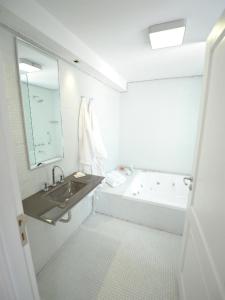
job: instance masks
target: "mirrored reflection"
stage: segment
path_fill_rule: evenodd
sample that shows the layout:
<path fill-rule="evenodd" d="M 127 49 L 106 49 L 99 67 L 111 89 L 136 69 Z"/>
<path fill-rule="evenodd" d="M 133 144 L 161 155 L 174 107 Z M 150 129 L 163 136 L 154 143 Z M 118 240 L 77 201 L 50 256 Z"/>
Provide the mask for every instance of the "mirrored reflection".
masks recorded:
<path fill-rule="evenodd" d="M 38 166 L 62 159 L 63 155 L 62 127 L 60 105 L 60 95 L 58 73 L 58 61 L 41 50 L 19 39 L 18 38 L 17 43 L 18 63 L 23 107 L 28 156 L 29 164 L 32 169 Z"/>

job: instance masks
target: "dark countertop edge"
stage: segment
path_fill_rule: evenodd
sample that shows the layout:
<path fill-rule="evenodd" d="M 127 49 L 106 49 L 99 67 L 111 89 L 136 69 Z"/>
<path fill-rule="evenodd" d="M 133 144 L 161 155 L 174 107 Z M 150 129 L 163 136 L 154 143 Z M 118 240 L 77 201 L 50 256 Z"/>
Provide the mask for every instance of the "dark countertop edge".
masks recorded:
<path fill-rule="evenodd" d="M 42 198 L 42 196 L 47 192 L 41 191 L 40 191 L 26 198 L 22 201 L 25 214 L 36 219 L 51 225 L 55 225 L 57 221 L 58 221 L 70 210 L 76 205 L 90 193 L 103 181 L 104 177 L 88 174 L 87 175 L 83 177 L 75 178 L 74 175 L 76 173 L 72 173 L 72 174 L 66 177 L 65 178 L 64 182 L 66 182 L 70 180 L 72 180 L 76 182 L 80 182 L 87 183 L 87 186 L 80 190 L 76 196 L 76 201 L 72 202 L 66 207 L 65 208 L 61 208 L 62 212 L 62 213 L 58 214 L 56 218 L 50 222 L 43 218 L 41 218 L 41 215 L 58 206 L 52 203 L 47 203 L 49 204 L 49 208 L 45 210 L 40 214 L 31 211 L 31 209 L 26 209 L 26 203 L 31 203 L 31 201 L 35 201 L 35 202 Z"/>

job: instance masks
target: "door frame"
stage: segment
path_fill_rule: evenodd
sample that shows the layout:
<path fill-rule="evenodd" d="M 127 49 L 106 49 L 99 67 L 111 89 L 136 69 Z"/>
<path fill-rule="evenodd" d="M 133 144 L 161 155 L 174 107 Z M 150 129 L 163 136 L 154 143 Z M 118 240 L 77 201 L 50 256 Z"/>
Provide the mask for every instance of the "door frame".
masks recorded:
<path fill-rule="evenodd" d="M 23 247 L 21 242 L 17 220 L 17 216 L 23 213 L 22 201 L 20 193 L 15 160 L 13 150 L 13 143 L 11 140 L 11 136 L 9 126 L 7 101 L 5 91 L 5 82 L 4 63 L 0 52 L 0 146 L 0 155 L 1 175 L 0 186 L 1 192 L 0 201 L 1 205 L 0 214 L 0 267 L 1 271 L 0 290 L 0 294 L 1 298 L 9 300 L 40 300 L 30 249 L 29 242 Z"/>
<path fill-rule="evenodd" d="M 204 66 L 203 79 L 202 94 L 200 102 L 200 106 L 198 128 L 195 151 L 194 152 L 194 157 L 192 169 L 193 181 L 193 187 L 192 191 L 189 195 L 188 205 L 184 230 L 182 245 L 181 256 L 179 270 L 179 285 L 181 300 L 185 300 L 185 294 L 181 276 L 183 271 L 186 251 L 188 239 L 188 234 L 190 230 L 190 222 L 195 223 L 195 231 L 198 235 L 201 240 L 198 245 L 202 244 L 201 246 L 207 248 L 201 231 L 198 227 L 198 221 L 195 214 L 193 207 L 195 195 L 196 187 L 196 182 L 195 180 L 198 173 L 202 144 L 206 113 L 206 111 L 208 100 L 208 96 L 211 77 L 211 71 L 213 56 L 215 50 L 220 43 L 225 37 L 225 9 L 220 18 L 214 26 L 211 32 L 208 37 L 206 45 L 205 63 Z M 215 274 L 215 269 L 213 264 L 210 258 L 210 254 L 208 253 L 209 258 L 211 266 L 210 266 Z"/>

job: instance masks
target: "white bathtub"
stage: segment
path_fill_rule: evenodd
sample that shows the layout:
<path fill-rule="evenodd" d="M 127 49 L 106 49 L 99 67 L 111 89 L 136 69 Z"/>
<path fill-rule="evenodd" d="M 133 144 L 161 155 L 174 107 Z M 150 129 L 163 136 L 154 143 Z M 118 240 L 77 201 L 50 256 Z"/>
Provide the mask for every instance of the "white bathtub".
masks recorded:
<path fill-rule="evenodd" d="M 169 207 L 186 209 L 187 205 L 188 197 L 188 189 L 183 180 L 185 176 L 181 175 L 170 174 L 158 172 L 142 171 L 138 171 L 134 177 L 130 185 L 125 191 L 124 196 L 142 200 L 154 203 L 158 205 L 164 205 Z"/>
<path fill-rule="evenodd" d="M 183 181 L 184 176 L 150 171 L 144 171 L 136 170 L 133 175 L 127 177 L 127 181 L 122 185 L 115 188 L 112 188 L 106 185 L 96 193 L 95 202 L 94 206 L 97 212 L 102 213 L 139 224 L 177 234 L 182 234 L 184 225 L 186 209 L 188 200 L 188 190 Z"/>

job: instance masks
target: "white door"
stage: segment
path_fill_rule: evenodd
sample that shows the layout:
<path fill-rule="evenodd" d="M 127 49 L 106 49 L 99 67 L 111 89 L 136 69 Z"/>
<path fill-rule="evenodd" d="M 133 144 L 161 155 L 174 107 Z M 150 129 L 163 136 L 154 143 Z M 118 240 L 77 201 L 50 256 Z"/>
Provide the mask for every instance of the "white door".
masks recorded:
<path fill-rule="evenodd" d="M 11 136 L 8 129 L 7 110 L 4 91 L 4 83 L 3 62 L 0 54 L 0 173 L 0 245 L 0 300 L 38 300 L 39 298 L 37 286 L 31 256 L 30 249 L 28 244 L 23 247 L 20 238 L 17 220 L 17 215 L 23 213 L 22 202 L 20 195 L 14 158 L 12 152 L 12 144 L 9 137 Z"/>
<path fill-rule="evenodd" d="M 191 202 L 188 212 L 184 237 L 184 244 L 180 271 L 181 287 L 181 298 L 187 300 L 220 300 L 225 299 L 225 12 L 221 19 L 216 25 L 211 33 L 207 42 L 207 53 L 205 70 L 204 91 L 201 122 L 201 128 L 199 136 L 199 142 L 195 165 L 194 178 L 194 185 Z"/>

